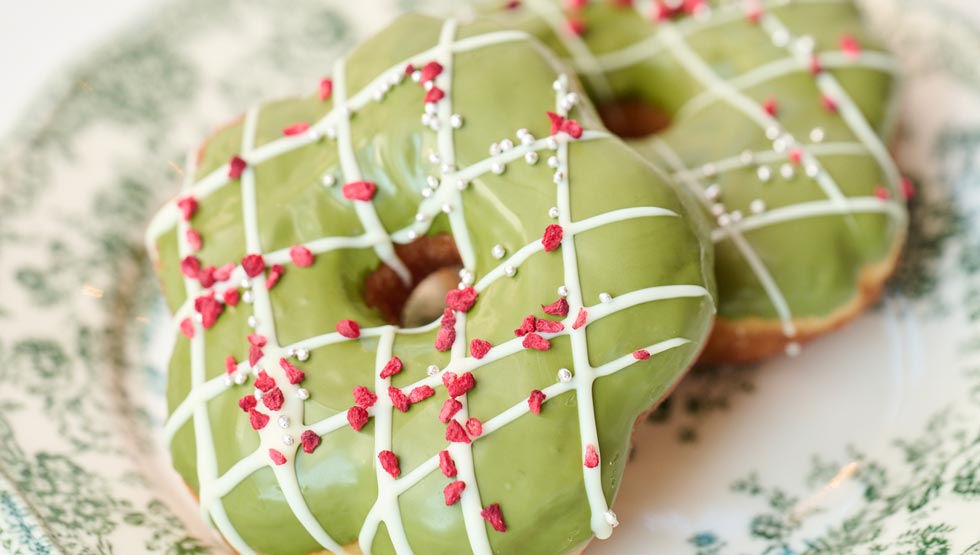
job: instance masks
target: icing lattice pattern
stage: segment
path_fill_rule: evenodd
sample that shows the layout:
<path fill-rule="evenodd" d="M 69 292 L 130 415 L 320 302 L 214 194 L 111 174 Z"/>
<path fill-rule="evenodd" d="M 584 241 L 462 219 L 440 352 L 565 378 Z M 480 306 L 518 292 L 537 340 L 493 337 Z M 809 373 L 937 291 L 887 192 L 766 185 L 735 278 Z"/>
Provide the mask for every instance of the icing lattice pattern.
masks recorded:
<path fill-rule="evenodd" d="M 903 228 L 908 217 L 902 200 L 911 194 L 911 184 L 902 178 L 886 147 L 837 78 L 825 69 L 862 68 L 892 75 L 897 71 L 893 60 L 883 53 L 864 51 L 853 41 L 844 36 L 840 51 L 816 52 L 812 37 L 794 34 L 771 9 L 790 4 L 843 4 L 851 0 L 740 0 L 713 6 L 705 0 L 686 2 L 638 1 L 621 3 L 625 9 L 634 9 L 646 21 L 656 25 L 656 31 L 647 38 L 617 50 L 594 54 L 584 39 L 574 12 L 588 2 L 568 2 L 570 13 L 553 0 L 527 0 L 522 3 L 543 19 L 571 57 L 569 62 L 588 80 L 600 97 L 611 98 L 615 95 L 605 73 L 635 66 L 659 56 L 671 56 L 704 89 L 677 110 L 677 120 L 691 116 L 718 100 L 756 123 L 772 145 L 772 151 L 735 153 L 730 157 L 693 168 L 685 167 L 680 154 L 667 142 L 656 137 L 647 141 L 658 157 L 671 168 L 672 176 L 693 191 L 714 223 L 712 238 L 715 242 L 730 241 L 751 269 L 775 310 L 787 339 L 798 334 L 790 306 L 759 253 L 745 236 L 747 231 L 790 221 L 832 215 L 885 214 Z M 825 143 L 823 129 L 810 129 L 808 145 L 797 139 L 777 118 L 775 105 L 761 105 L 743 91 L 801 71 L 813 74 L 813 86 L 821 96 L 825 109 L 838 114 L 856 140 L 852 142 Z M 787 56 L 761 65 L 744 74 L 725 79 L 686 41 L 689 35 L 748 18 L 757 23 L 760 33 L 766 33 L 772 44 Z M 799 171 L 818 185 L 827 198 L 769 209 L 761 198 L 752 202 L 750 214 L 724 207 L 719 186 L 712 181 L 725 172 L 756 167 L 760 181 L 767 182 L 773 177 L 772 163 L 782 163 L 778 170 L 784 178 L 794 178 Z M 882 171 L 886 183 L 869 196 L 846 196 L 830 172 L 823 167 L 819 157 L 833 155 L 870 156 Z M 797 354 L 800 345 L 792 341 L 787 347 L 788 354 Z M 674 21 L 675 12 L 691 16 Z"/>
<path fill-rule="evenodd" d="M 669 285 L 638 290 L 613 297 L 604 293 L 597 304 L 587 305 L 580 285 L 575 240 L 577 234 L 609 224 L 636 218 L 674 218 L 680 215 L 662 207 L 644 206 L 620 209 L 577 221 L 570 219 L 569 142 L 606 139 L 606 132 L 584 131 L 567 116 L 577 100 L 563 75 L 555 83 L 555 130 L 543 140 L 522 133 L 519 144 L 500 148 L 488 158 L 463 168 L 456 168 L 453 133 L 461 118 L 453 113 L 452 80 L 455 54 L 528 38 L 524 33 L 501 31 L 456 40 L 457 24 L 450 19 L 443 25 L 438 45 L 392 67 L 354 95 L 347 90 L 345 60 L 338 61 L 327 85 L 335 106 L 316 124 L 289 130 L 289 135 L 259 147 L 254 146 L 259 108 L 246 114 L 240 156 L 194 183 L 194 156 L 190 158 L 182 198 L 201 199 L 240 179 L 246 251 L 271 266 L 270 276 L 297 259 L 295 248 L 263 253 L 258 230 L 254 165 L 325 139 L 336 141 L 342 174 L 364 233 L 353 237 L 326 237 L 303 244 L 299 259 L 343 248 L 371 249 L 404 279 L 407 269 L 397 255 L 393 244 L 410 242 L 428 230 L 436 213 L 446 212 L 464 267 L 460 291 L 478 294 L 539 252 L 559 249 L 565 278 L 559 293 L 567 304 L 559 323 L 495 345 L 485 354 L 466 356 L 468 307 L 457 308 L 451 319 L 414 329 L 383 326 L 359 329 L 354 322 L 341 322 L 336 331 L 282 346 L 277 339 L 271 297 L 258 279 L 270 279 L 243 264 L 228 269 L 226 279 L 205 290 L 197 279 L 183 278 L 188 300 L 175 313 L 174 326 L 190 337 L 191 391 L 165 424 L 168 441 L 186 422 L 193 421 L 201 511 L 239 553 L 255 553 L 236 530 L 223 506 L 223 498 L 252 473 L 270 467 L 290 508 L 307 532 L 327 551 L 344 552 L 311 512 L 301 491 L 293 462 L 300 448 L 314 450 L 322 436 L 356 423 L 344 412 L 304 427 L 304 401 L 310 395 L 302 386 L 302 375 L 287 359 L 305 360 L 311 351 L 328 345 L 370 337 L 378 339 L 373 387 L 378 399 L 367 402 L 366 415 L 374 420 L 374 442 L 378 496 L 357 538 L 360 548 L 369 552 L 380 523 L 384 523 L 397 553 L 411 553 L 399 510 L 398 497 L 446 463 L 438 452 L 422 464 L 403 473 L 392 450 L 392 418 L 397 395 L 384 395 L 392 383 L 384 368 L 391 363 L 395 335 L 430 332 L 440 326 L 453 328 L 449 362 L 443 369 L 433 368 L 429 376 L 401 389 L 412 397 L 451 384 L 488 364 L 528 349 L 545 349 L 555 337 L 569 337 L 574 372 L 561 368 L 558 381 L 482 423 L 469 418 L 466 389 L 452 396 L 460 403 L 448 426 L 459 426 L 463 435 L 445 447 L 464 489 L 456 490 L 470 547 L 477 555 L 492 553 L 486 522 L 499 532 L 507 529 L 498 506 L 482 504 L 471 445 L 566 392 L 576 392 L 585 492 L 590 506 L 592 531 L 600 538 L 608 537 L 618 520 L 607 505 L 602 487 L 599 445 L 592 391 L 594 382 L 665 351 L 684 346 L 701 338 L 672 337 L 594 367 L 590 362 L 586 325 L 634 306 L 664 299 L 695 298 L 710 303 L 710 293 L 700 285 Z M 429 62 L 442 67 L 427 83 L 424 124 L 437 134 L 439 176 L 422 202 L 416 222 L 405 228 L 388 232 L 381 223 L 353 151 L 349 117 L 403 81 L 405 65 L 416 67 Z M 554 152 L 549 161 L 558 197 L 550 215 L 557 220 L 541 239 L 521 247 L 505 258 L 500 251 L 500 264 L 482 276 L 474 275 L 475 253 L 460 205 L 468 181 L 488 172 L 499 173 L 507 163 L 522 159 L 535 164 L 539 152 Z M 228 375 L 207 380 L 204 351 L 207 322 L 195 317 L 195 300 L 212 293 L 218 298 L 241 283 L 253 307 L 251 342 L 260 349 L 255 360 L 230 365 Z M 219 475 L 206 403 L 226 391 L 249 380 L 249 371 L 257 375 L 254 408 L 259 401 L 272 410 L 277 425 L 259 422 L 260 448 Z M 147 235 L 151 253 L 158 236 L 176 227 L 180 258 L 192 255 L 192 230 L 177 201 L 162 209 Z"/>

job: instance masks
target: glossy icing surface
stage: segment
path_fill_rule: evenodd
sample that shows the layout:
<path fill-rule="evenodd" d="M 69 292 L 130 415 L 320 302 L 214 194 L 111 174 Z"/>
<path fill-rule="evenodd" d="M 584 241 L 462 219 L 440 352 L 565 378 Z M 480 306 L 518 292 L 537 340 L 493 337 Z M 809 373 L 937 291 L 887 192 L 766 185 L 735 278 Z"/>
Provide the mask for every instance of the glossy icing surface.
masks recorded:
<path fill-rule="evenodd" d="M 856 298 L 861 269 L 887 259 L 905 235 L 904 184 L 883 143 L 892 133 L 889 109 L 896 79 L 894 63 L 861 26 L 860 15 L 850 0 L 683 2 L 689 13 L 658 16 L 669 2 L 559 2 L 555 0 L 527 0 L 515 9 L 500 11 L 498 2 L 486 4 L 499 23 L 535 34 L 576 68 L 595 102 L 638 101 L 670 114 L 672 124 L 662 132 L 630 142 L 646 157 L 666 167 L 697 196 L 712 224 L 717 253 L 720 317 L 731 320 L 757 317 L 781 321 L 784 334 L 793 337 L 796 319 L 825 317 Z"/>
<path fill-rule="evenodd" d="M 370 553 L 568 553 L 594 536 L 607 537 L 617 520 L 609 508 L 619 485 L 635 418 L 663 396 L 692 361 L 707 335 L 713 313 L 712 251 L 705 227 L 688 194 L 602 129 L 589 105 L 574 101 L 576 83 L 567 82 L 546 52 L 523 34 L 408 15 L 339 62 L 332 72 L 332 93 L 264 104 L 212 137 L 193 160 L 183 192 L 152 222 L 148 238 L 176 326 L 191 326 L 191 338 L 179 334 L 169 372 L 168 399 L 172 415 L 166 427 L 176 468 L 200 497 L 202 512 L 240 553 L 304 554 L 353 544 Z M 434 349 L 440 322 L 412 330 L 389 325 L 363 299 L 365 277 L 383 263 L 399 269 L 393 245 L 440 233 L 452 233 L 471 282 L 480 295 L 471 309 L 454 312 L 456 338 L 447 352 Z M 182 272 L 180 260 L 192 254 L 206 267 L 234 264 L 229 279 L 210 286 L 217 299 L 237 288 L 242 302 L 224 305 L 215 323 L 204 329 L 194 301 L 210 291 Z M 456 422 L 479 419 L 483 434 L 468 432 L 472 443 L 449 442 L 439 412 L 449 395 L 441 379 L 448 372 L 472 372 L 477 385 L 461 396 Z M 255 410 L 271 419 L 257 432 L 238 402 L 256 393 L 256 370 L 273 378 L 285 401 L 272 411 L 264 393 Z M 563 322 L 564 330 L 538 336 L 551 342 L 548 350 L 527 349 L 514 333 L 528 314 Z M 446 96 L 426 109 L 426 90 L 403 73 L 407 63 L 420 68 L 433 60 L 443 67 L 433 82 Z M 347 423 L 355 386 L 365 386 L 379 396 L 360 432 Z M 447 448 L 466 487 L 456 503 L 447 507 L 442 490 L 453 480 L 440 473 L 438 453 Z M 436 393 L 401 413 L 385 392 L 390 385 L 407 393 L 424 384 Z M 579 138 L 551 131 L 547 110 L 568 116 L 586 129 Z M 344 183 L 371 181 L 378 189 L 370 202 L 346 199 Z M 241 257 L 263 252 L 267 270 L 246 281 Z M 304 244 L 315 257 L 307 268 L 291 263 L 290 248 Z M 547 316 L 540 307 L 557 301 L 560 291 L 570 306 L 567 317 Z M 480 512 L 498 503 L 507 532 L 496 531 Z M 391 477 L 378 460 L 386 450 L 396 454 L 401 475 Z M 249 362 L 249 334 L 261 335 L 265 343 L 254 368 Z M 561 225 L 563 238 L 546 251 L 542 237 L 549 225 Z M 335 330 L 343 319 L 360 323 L 360 337 L 348 339 Z M 379 373 L 394 355 L 405 363 L 401 372 L 384 379 Z M 494 345 L 479 360 L 467 348 L 474 337 Z M 534 389 L 547 394 L 539 415 L 531 412 L 528 397 Z M 300 447 L 301 434 L 310 431 L 321 441 L 310 454 Z M 273 264 L 283 265 L 282 277 L 270 290 L 263 286 Z M 197 211 L 183 219 L 176 201 L 193 196 Z M 305 379 L 291 384 L 280 357 L 305 373 Z M 234 155 L 248 163 L 237 179 L 228 176 Z M 283 130 L 301 121 L 310 129 L 283 138 Z M 187 231 L 199 231 L 203 243 L 195 253 Z M 581 308 L 589 314 L 584 326 L 572 328 Z M 227 356 L 238 362 L 226 373 Z"/>

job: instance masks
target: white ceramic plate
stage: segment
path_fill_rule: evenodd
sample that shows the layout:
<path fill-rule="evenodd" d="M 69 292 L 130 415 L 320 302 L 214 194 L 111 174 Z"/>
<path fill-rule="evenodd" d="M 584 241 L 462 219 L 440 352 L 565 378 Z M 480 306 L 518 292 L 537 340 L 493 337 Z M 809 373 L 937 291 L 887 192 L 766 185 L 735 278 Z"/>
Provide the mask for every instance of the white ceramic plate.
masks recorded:
<path fill-rule="evenodd" d="M 151 19 L 98 50 L 46 89 L 13 135 L 0 142 L 0 551 L 14 554 L 219 554 L 227 551 L 205 528 L 160 446 L 168 334 L 163 328 L 164 312 L 140 245 L 141 233 L 151 212 L 175 190 L 181 151 L 257 100 L 302 90 L 346 47 L 415 2 L 292 0 L 289 9 L 259 0 L 176 0 Z M 898 155 L 904 170 L 918 181 L 921 193 L 913 202 L 914 233 L 901 269 L 882 304 L 842 332 L 816 342 L 795 359 L 777 359 L 755 367 L 701 369 L 638 431 L 636 452 L 615 507 L 622 523 L 611 539 L 591 545 L 588 555 L 671 554 L 868 554 L 963 555 L 980 553 L 980 224 L 980 10 L 971 0 L 864 0 L 872 23 L 897 52 L 906 75 Z"/>

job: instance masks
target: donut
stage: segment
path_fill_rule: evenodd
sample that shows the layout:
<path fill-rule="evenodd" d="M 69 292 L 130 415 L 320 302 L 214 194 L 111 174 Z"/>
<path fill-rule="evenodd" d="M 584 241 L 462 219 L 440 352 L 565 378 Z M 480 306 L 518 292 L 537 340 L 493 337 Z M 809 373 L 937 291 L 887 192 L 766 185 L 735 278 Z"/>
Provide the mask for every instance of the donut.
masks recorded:
<path fill-rule="evenodd" d="M 901 176 L 885 145 L 895 126 L 892 97 L 896 84 L 896 63 L 863 28 L 859 12 L 850 0 L 804 0 L 708 2 L 701 0 L 631 2 L 627 0 L 525 0 L 502 9 L 495 0 L 479 8 L 507 27 L 526 30 L 554 49 L 579 74 L 608 127 L 693 192 L 712 225 L 719 293 L 718 320 L 703 359 L 710 362 L 750 361 L 781 352 L 797 354 L 803 342 L 845 324 L 878 298 L 884 283 L 897 264 L 907 227 L 906 199 L 913 193 L 912 184 Z"/>
<path fill-rule="evenodd" d="M 634 422 L 667 394 L 705 345 L 714 316 L 712 244 L 694 198 L 605 129 L 574 78 L 567 77 L 553 56 L 529 35 L 478 21 L 467 23 L 408 14 L 340 60 L 309 96 L 265 103 L 211 136 L 189 160 L 181 192 L 154 217 L 146 234 L 176 338 L 169 365 L 165 436 L 175 469 L 199 502 L 201 514 L 236 552 L 302 555 L 313 553 L 577 553 L 594 537 L 606 538 L 619 521 L 610 508 L 621 480 Z M 460 269 L 423 326 L 407 326 L 400 312 L 417 284 L 456 264 Z"/>

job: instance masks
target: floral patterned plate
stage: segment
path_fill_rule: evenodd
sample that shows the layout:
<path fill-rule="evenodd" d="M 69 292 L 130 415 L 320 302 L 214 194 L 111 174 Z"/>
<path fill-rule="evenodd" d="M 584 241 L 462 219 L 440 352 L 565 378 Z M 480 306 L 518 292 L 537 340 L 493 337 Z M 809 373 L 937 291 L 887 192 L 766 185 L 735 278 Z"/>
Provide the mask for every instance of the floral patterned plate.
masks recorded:
<path fill-rule="evenodd" d="M 204 527 L 160 446 L 168 333 L 162 331 L 165 314 L 140 244 L 150 212 L 175 191 L 181 151 L 258 99 L 301 90 L 355 40 L 385 23 L 387 16 L 420 3 L 406 0 L 347 2 L 292 0 L 288 6 L 256 0 L 175 0 L 148 21 L 95 52 L 47 88 L 13 134 L 0 142 L 0 552 L 14 554 L 223 554 L 228 550 Z M 980 7 L 972 0 L 862 0 L 871 21 L 899 55 L 905 74 L 901 133 L 896 147 L 903 170 L 917 180 L 920 193 L 912 200 L 913 234 L 902 266 L 882 304 L 842 332 L 810 345 L 798 358 L 774 360 L 752 368 L 699 368 L 638 432 L 635 455 L 616 505 L 622 525 L 612 539 L 592 545 L 587 554 L 861 554 L 980 555 L 980 65 Z"/>

